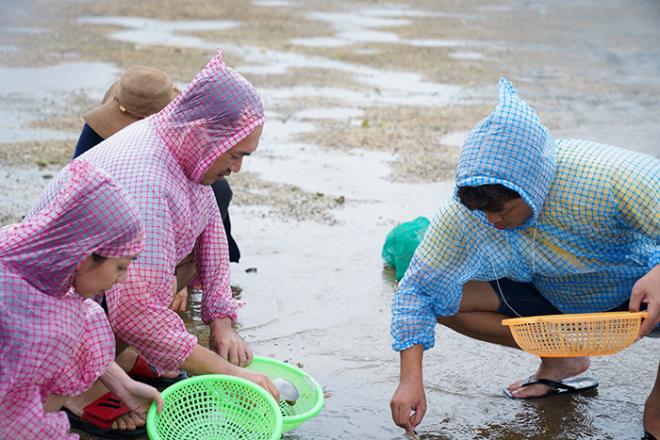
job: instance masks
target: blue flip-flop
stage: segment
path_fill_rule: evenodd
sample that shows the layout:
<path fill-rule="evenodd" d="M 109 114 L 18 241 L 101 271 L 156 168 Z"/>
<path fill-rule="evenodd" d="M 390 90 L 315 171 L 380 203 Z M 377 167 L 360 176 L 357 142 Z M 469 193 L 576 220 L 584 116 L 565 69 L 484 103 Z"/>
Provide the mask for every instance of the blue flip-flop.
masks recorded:
<path fill-rule="evenodd" d="M 506 388 L 503 390 L 505 395 L 512 399 L 524 399 L 541 398 L 583 392 L 594 389 L 599 385 L 598 381 L 592 378 L 586 377 L 578 377 L 556 381 L 548 379 L 530 377 L 520 386 L 522 387 L 537 384 L 541 384 L 550 387 L 547 393 L 540 396 L 524 397 L 516 397 Z"/>

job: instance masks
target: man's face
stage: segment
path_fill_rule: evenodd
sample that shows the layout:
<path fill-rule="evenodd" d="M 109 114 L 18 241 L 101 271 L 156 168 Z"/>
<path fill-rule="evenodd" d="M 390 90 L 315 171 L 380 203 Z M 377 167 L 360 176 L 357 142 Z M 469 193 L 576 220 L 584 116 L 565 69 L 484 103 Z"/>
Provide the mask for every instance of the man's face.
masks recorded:
<path fill-rule="evenodd" d="M 255 128 L 247 137 L 220 156 L 203 175 L 200 183 L 204 185 L 211 185 L 216 181 L 224 178 L 234 172 L 239 172 L 242 165 L 242 160 L 244 156 L 248 156 L 257 149 L 263 128 L 263 124 Z"/>
<path fill-rule="evenodd" d="M 516 198 L 505 203 L 500 211 L 496 212 L 484 211 L 488 221 L 493 224 L 494 227 L 500 230 L 507 229 L 513 229 L 523 224 L 532 214 L 532 209 L 520 198 Z"/>

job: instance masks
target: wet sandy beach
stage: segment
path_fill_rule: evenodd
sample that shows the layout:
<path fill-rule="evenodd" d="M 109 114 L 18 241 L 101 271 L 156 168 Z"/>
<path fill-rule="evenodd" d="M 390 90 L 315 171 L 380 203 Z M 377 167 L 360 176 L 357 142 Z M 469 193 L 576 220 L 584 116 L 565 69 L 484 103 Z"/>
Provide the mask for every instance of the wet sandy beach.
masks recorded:
<path fill-rule="evenodd" d="M 142 63 L 168 71 L 182 88 L 220 47 L 227 62 L 251 81 L 262 94 L 269 117 L 259 149 L 230 180 L 233 189 L 232 230 L 244 257 L 232 267 L 232 285 L 242 288 L 241 332 L 257 354 L 299 363 L 327 389 L 326 408 L 317 418 L 284 436 L 288 439 L 404 439 L 402 432 L 390 419 L 389 400 L 398 383 L 398 355 L 390 350 L 389 307 L 396 286 L 393 271 L 383 267 L 380 252 L 385 235 L 395 225 L 422 215 L 430 217 L 451 191 L 455 161 L 466 132 L 488 113 L 495 102 L 497 79 L 506 75 L 556 137 L 576 137 L 612 144 L 660 157 L 658 97 L 660 89 L 660 3 L 651 0 L 585 1 L 338 1 L 293 0 L 138 2 L 132 1 L 46 0 L 0 2 L 0 225 L 19 220 L 48 181 L 70 159 L 81 125 L 79 115 L 99 102 L 107 87 L 128 67 Z M 502 395 L 502 387 L 535 371 L 538 360 L 524 352 L 476 342 L 438 326 L 438 346 L 425 354 L 425 378 L 429 410 L 418 432 L 421 439 L 640 439 L 642 407 L 656 374 L 660 341 L 645 339 L 617 355 L 593 359 L 589 375 L 601 381 L 595 394 L 513 402 Z M 208 337 L 198 315 L 199 298 L 194 297 L 184 318 L 203 342 Z"/>

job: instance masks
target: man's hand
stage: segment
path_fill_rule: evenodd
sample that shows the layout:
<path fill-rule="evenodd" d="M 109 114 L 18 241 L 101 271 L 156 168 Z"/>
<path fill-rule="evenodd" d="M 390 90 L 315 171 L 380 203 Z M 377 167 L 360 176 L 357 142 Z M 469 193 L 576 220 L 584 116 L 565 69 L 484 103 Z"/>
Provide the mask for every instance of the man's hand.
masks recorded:
<path fill-rule="evenodd" d="M 634 312 L 639 311 L 641 303 L 647 304 L 647 310 L 649 314 L 648 318 L 642 322 L 637 340 L 654 330 L 660 321 L 660 265 L 657 265 L 637 281 L 633 287 L 629 304 L 629 310 Z"/>
<path fill-rule="evenodd" d="M 231 318 L 220 318 L 211 322 L 210 326 L 209 347 L 219 355 L 233 364 L 243 367 L 249 364 L 252 360 L 253 354 L 246 342 L 239 336 L 233 328 Z"/>
<path fill-rule="evenodd" d="M 411 433 L 414 429 L 422 420 L 426 411 L 426 401 L 423 384 L 421 380 L 413 379 L 408 380 L 404 379 L 400 383 L 391 400 L 390 405 L 392 416 L 394 423 L 400 427 L 405 429 L 407 433 Z"/>

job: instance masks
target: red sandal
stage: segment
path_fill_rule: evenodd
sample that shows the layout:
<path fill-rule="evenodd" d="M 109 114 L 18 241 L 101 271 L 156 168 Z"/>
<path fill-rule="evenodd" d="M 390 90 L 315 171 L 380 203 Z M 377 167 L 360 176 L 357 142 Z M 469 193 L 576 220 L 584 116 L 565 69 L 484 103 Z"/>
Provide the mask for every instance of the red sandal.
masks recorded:
<path fill-rule="evenodd" d="M 153 367 L 148 364 L 144 357 L 138 354 L 134 365 L 128 374 L 131 377 L 142 382 L 150 384 L 154 386 L 167 386 L 175 383 L 188 377 L 186 372 L 180 369 L 177 377 L 173 378 L 160 377 Z"/>
<path fill-rule="evenodd" d="M 120 416 L 130 412 L 130 409 L 122 404 L 112 393 L 109 392 L 84 407 L 83 413 L 80 417 L 75 415 L 65 407 L 64 411 L 66 412 L 72 427 L 91 435 L 103 438 L 115 439 L 144 437 L 146 434 L 146 427 L 137 428 L 133 431 L 127 430 L 112 429 L 113 422 Z"/>

